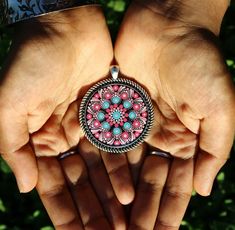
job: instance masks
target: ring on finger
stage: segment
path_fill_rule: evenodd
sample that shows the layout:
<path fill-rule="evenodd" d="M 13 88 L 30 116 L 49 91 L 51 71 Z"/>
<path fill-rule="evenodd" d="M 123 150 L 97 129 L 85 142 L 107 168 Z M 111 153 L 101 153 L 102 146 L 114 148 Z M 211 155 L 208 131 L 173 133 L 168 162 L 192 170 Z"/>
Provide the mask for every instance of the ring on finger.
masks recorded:
<path fill-rule="evenodd" d="M 148 155 L 152 155 L 161 157 L 169 159 L 172 159 L 173 157 L 170 153 L 157 149 L 153 149 L 149 151 L 148 150 Z"/>
<path fill-rule="evenodd" d="M 61 160 L 62 160 L 66 158 L 75 154 L 77 154 L 77 150 L 73 149 L 71 149 L 69 150 L 59 154 L 58 159 Z"/>

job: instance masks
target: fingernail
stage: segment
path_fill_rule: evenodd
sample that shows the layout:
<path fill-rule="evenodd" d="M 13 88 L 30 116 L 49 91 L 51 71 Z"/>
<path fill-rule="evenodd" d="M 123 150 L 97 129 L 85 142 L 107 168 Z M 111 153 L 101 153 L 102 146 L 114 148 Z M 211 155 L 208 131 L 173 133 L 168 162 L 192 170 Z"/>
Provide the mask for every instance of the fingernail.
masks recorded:
<path fill-rule="evenodd" d="M 209 196 L 211 193 L 213 184 L 212 183 L 208 183 L 206 184 L 205 185 L 204 190 L 204 194 L 205 196 Z"/>
<path fill-rule="evenodd" d="M 28 192 L 26 188 L 28 187 L 24 184 L 24 182 L 20 180 L 17 180 L 18 190 L 19 188 L 20 193 L 27 193 Z"/>

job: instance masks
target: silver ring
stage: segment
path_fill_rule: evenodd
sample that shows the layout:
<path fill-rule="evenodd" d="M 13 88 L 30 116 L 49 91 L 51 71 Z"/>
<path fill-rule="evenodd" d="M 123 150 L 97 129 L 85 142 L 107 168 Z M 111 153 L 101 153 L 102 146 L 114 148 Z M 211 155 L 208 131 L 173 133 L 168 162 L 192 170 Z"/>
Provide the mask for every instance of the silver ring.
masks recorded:
<path fill-rule="evenodd" d="M 59 154 L 58 159 L 61 160 L 62 160 L 70 156 L 77 154 L 77 150 L 69 150 L 65 152 Z"/>
<path fill-rule="evenodd" d="M 152 150 L 150 151 L 149 151 L 148 155 L 153 155 L 169 159 L 172 159 L 173 157 L 170 153 L 159 150 Z"/>

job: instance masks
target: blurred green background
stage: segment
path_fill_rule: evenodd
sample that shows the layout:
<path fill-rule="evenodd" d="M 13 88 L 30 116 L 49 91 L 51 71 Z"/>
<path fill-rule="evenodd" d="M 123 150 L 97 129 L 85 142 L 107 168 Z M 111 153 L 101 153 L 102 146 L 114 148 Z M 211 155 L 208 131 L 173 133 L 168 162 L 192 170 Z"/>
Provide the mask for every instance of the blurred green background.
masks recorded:
<path fill-rule="evenodd" d="M 194 194 L 181 227 L 182 230 L 235 230 L 235 147 L 233 147 L 231 158 L 219 174 L 215 183 L 212 195 L 208 198 L 204 198 Z M 0 158 L 0 230 L 53 230 L 51 223 L 35 191 L 28 194 L 19 194 L 14 178 L 10 170 Z M 231 5 L 226 14 L 224 20 L 220 37 L 221 39 L 221 46 L 223 50 L 228 67 L 235 81 L 235 1 L 232 1 Z M 102 0 L 104 9 L 111 32 L 114 41 L 119 25 L 122 20 L 124 12 L 130 2 L 127 0 Z M 5 59 L 11 43 L 11 29 L 0 27 L 0 67 Z"/>

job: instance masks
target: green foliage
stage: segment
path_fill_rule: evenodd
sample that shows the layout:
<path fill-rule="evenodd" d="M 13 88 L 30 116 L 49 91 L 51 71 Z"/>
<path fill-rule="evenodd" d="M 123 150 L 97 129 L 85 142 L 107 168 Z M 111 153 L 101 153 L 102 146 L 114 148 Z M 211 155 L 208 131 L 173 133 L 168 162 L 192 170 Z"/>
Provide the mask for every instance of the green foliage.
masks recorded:
<path fill-rule="evenodd" d="M 235 176 L 234 172 L 235 166 L 235 160 L 234 158 L 235 148 L 233 148 L 231 158 L 218 176 L 214 186 L 212 195 L 208 198 L 204 198 L 199 196 L 194 193 L 184 220 L 181 226 L 181 230 L 235 230 Z M 53 230 L 52 225 L 38 196 L 35 191 L 29 194 L 19 194 L 15 180 L 8 166 L 0 158 L 0 230 Z M 225 56 L 228 67 L 232 74 L 234 81 L 235 79 L 235 4 L 233 1 L 227 13 L 223 23 L 221 35 L 221 43 Z M 114 41 L 125 11 L 130 1 L 128 0 L 101 0 L 110 30 Z M 5 59 L 11 43 L 12 29 L 0 27 L 0 67 Z"/>

